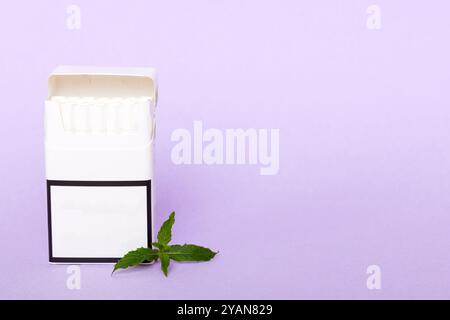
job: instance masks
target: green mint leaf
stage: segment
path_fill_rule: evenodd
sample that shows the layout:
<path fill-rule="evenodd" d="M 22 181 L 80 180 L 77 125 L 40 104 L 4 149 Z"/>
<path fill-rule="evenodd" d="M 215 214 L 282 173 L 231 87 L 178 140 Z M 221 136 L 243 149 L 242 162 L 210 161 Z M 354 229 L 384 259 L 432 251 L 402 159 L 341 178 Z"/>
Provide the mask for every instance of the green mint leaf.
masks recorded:
<path fill-rule="evenodd" d="M 150 248 L 140 248 L 136 250 L 128 252 L 125 256 L 116 263 L 113 270 L 113 274 L 117 269 L 125 269 L 129 267 L 138 265 L 144 262 L 152 262 L 158 258 L 158 250 L 148 249 Z"/>
<path fill-rule="evenodd" d="M 217 253 L 207 248 L 191 244 L 187 244 L 183 245 L 172 245 L 164 252 L 169 255 L 172 260 L 179 261 L 208 261 L 212 259 Z"/>
<path fill-rule="evenodd" d="M 161 268 L 163 272 L 166 277 L 168 276 L 168 269 L 170 262 L 170 257 L 168 254 L 161 252 L 160 252 L 159 256 L 161 263 Z"/>
<path fill-rule="evenodd" d="M 172 212 L 168 220 L 166 220 L 163 224 L 160 229 L 157 237 L 159 244 L 163 245 L 163 246 L 168 244 L 171 240 L 172 234 L 172 227 L 175 222 L 175 212 Z"/>

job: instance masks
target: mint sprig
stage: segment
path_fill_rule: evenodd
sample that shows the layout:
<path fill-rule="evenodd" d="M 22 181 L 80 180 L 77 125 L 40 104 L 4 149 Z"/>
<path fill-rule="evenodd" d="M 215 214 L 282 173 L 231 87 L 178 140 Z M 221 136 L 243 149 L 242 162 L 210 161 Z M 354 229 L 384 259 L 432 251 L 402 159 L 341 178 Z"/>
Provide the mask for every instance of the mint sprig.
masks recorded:
<path fill-rule="evenodd" d="M 161 268 L 166 277 L 168 275 L 168 271 L 170 264 L 170 260 L 181 262 L 189 261 L 192 262 L 209 261 L 214 258 L 217 253 L 207 248 L 191 244 L 177 245 L 169 245 L 172 238 L 172 228 L 175 222 L 175 212 L 172 212 L 167 220 L 162 225 L 158 233 L 157 240 L 159 240 L 151 245 L 158 249 L 146 248 L 139 248 L 133 251 L 128 252 L 125 256 L 118 261 L 114 267 L 113 273 L 119 269 L 126 269 L 132 266 L 135 266 L 145 262 L 161 261 Z"/>

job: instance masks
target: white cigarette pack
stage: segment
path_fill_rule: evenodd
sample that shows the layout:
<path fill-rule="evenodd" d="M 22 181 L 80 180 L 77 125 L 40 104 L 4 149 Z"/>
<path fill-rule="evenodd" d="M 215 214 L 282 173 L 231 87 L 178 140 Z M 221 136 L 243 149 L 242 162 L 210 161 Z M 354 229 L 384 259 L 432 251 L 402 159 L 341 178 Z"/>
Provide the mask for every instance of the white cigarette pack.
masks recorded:
<path fill-rule="evenodd" d="M 155 131 L 155 108 L 157 100 L 157 83 L 155 70 L 150 68 L 108 68 L 60 66 L 49 76 L 49 93 L 45 105 L 45 158 L 47 186 L 49 253 L 49 261 L 53 263 L 114 263 L 128 251 L 141 247 L 150 247 L 152 242 L 153 184 L 153 154 Z"/>

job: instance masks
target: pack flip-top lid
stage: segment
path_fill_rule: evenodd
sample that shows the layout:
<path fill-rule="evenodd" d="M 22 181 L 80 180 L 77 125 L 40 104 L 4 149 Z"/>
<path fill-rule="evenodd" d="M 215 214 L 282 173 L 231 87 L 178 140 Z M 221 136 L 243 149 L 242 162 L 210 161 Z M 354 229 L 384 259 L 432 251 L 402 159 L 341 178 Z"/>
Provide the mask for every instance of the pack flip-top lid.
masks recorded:
<path fill-rule="evenodd" d="M 56 96 L 79 96 L 102 97 L 126 97 L 149 96 L 153 101 L 156 106 L 157 94 L 157 84 L 156 71 L 152 68 L 140 68 L 106 67 L 59 66 L 49 75 L 49 98 Z"/>
<path fill-rule="evenodd" d="M 117 68 L 60 66 L 49 75 L 48 92 L 49 97 L 45 104 L 45 123 L 46 175 L 48 180 L 93 181 L 136 181 L 153 179 L 153 147 L 155 127 L 155 121 L 152 108 L 156 105 L 157 95 L 157 83 L 155 70 L 151 68 Z M 119 118 L 121 108 L 114 105 L 104 108 L 100 118 L 92 117 L 98 105 L 88 107 L 89 111 L 79 105 L 75 106 L 69 113 L 76 124 L 78 115 L 82 115 L 83 124 L 87 118 L 87 123 L 91 124 L 92 119 L 103 119 L 101 123 L 106 124 L 106 131 L 95 132 L 92 128 L 82 132 L 64 129 L 63 105 L 53 99 L 57 97 L 78 98 L 82 99 L 86 97 L 110 100 L 122 99 L 127 100 L 142 99 L 143 103 L 138 106 L 135 116 L 138 123 L 131 133 L 121 129 Z M 114 109 L 114 122 L 113 131 L 109 132 L 108 125 L 110 117 L 110 109 Z M 118 121 L 120 130 L 116 133 L 115 129 Z"/>

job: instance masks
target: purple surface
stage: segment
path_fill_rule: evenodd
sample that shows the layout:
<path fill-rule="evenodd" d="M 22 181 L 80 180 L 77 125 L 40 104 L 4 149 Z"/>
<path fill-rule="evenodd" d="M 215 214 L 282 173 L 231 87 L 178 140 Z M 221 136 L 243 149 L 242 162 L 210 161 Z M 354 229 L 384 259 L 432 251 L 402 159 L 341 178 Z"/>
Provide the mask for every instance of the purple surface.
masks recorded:
<path fill-rule="evenodd" d="M 3 3 L 0 21 L 2 88 L 0 139 L 1 148 L 0 185 L 0 298 L 113 298 L 162 299 L 177 298 L 450 298 L 450 196 L 450 89 L 449 1 L 377 1 L 382 11 L 382 30 L 372 31 L 366 27 L 368 1 L 150 1 L 75 1 L 82 9 L 82 30 L 68 30 L 66 25 L 68 1 L 42 1 L 10 1 Z M 221 251 L 212 263 L 172 265 L 169 278 L 164 278 L 157 267 L 139 268 L 110 277 L 111 266 L 82 266 L 82 290 L 66 289 L 66 267 L 47 264 L 47 233 L 43 133 L 43 108 L 49 72 L 58 64 L 117 66 L 153 66 L 158 69 L 160 82 L 156 158 L 156 227 L 174 210 L 178 211 L 173 241 L 199 243 Z M 172 130 L 192 127 L 194 120 L 201 120 L 206 128 L 280 128 L 280 170 L 277 176 L 260 176 L 258 166 L 175 166 L 170 159 Z M 382 269 L 382 290 L 368 290 L 366 268 L 374 263 Z"/>

